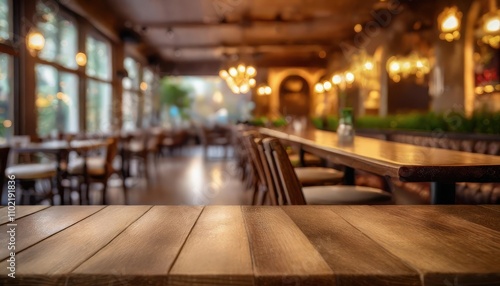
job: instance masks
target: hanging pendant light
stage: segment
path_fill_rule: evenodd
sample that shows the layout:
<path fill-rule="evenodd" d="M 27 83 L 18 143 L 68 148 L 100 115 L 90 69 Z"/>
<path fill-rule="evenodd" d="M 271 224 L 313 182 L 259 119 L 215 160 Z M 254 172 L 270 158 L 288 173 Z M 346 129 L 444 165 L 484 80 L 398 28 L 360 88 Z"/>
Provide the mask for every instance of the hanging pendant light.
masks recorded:
<path fill-rule="evenodd" d="M 245 94 L 249 92 L 252 88 L 256 86 L 256 82 L 255 77 L 257 75 L 257 71 L 255 67 L 241 62 L 231 66 L 227 69 L 223 69 L 219 72 L 219 76 L 226 81 L 227 84 L 233 93 L 238 94 Z"/>
<path fill-rule="evenodd" d="M 462 17 L 463 15 L 456 6 L 445 8 L 443 12 L 438 16 L 438 20 L 440 32 L 440 39 L 449 42 L 460 39 L 460 32 Z"/>

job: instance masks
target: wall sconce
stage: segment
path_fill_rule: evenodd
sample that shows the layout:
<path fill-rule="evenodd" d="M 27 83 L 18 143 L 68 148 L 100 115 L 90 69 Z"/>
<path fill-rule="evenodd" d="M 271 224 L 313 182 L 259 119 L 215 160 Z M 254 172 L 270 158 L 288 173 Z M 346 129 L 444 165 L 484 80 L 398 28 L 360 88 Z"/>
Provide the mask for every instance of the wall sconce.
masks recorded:
<path fill-rule="evenodd" d="M 462 18 L 463 14 L 460 12 L 456 6 L 445 8 L 443 12 L 438 16 L 438 20 L 440 32 L 440 39 L 449 42 L 460 39 L 460 31 Z"/>
<path fill-rule="evenodd" d="M 323 93 L 325 92 L 324 87 L 322 83 L 318 82 L 315 86 L 315 92 L 319 94 Z"/>
<path fill-rule="evenodd" d="M 347 86 L 353 84 L 355 80 L 355 76 L 353 72 L 347 71 L 342 74 L 337 74 L 333 75 L 331 80 L 332 84 L 338 87 L 342 90 L 346 89 Z"/>
<path fill-rule="evenodd" d="M 140 87 L 141 91 L 145 91 L 144 92 L 148 90 L 148 85 L 147 83 L 143 81 L 143 82 L 140 83 Z"/>
<path fill-rule="evenodd" d="M 76 54 L 75 59 L 78 66 L 83 67 L 85 66 L 87 62 L 87 58 L 85 54 L 86 53 L 80 52 Z"/>
<path fill-rule="evenodd" d="M 43 35 L 43 34 L 38 31 L 34 30 L 31 30 L 28 34 L 26 38 L 27 49 L 34 55 L 38 54 L 44 47 L 45 45 L 45 39 Z"/>
<path fill-rule="evenodd" d="M 420 56 L 414 52 L 410 56 L 406 57 L 401 57 L 393 56 L 387 61 L 386 68 L 389 75 L 394 82 L 400 82 L 401 78 L 406 78 L 411 75 L 415 75 L 417 79 L 424 79 L 425 75 L 429 73 L 431 69 L 431 65 L 429 59 Z"/>
<path fill-rule="evenodd" d="M 500 48 L 500 10 L 497 9 L 496 2 L 495 0 L 490 0 L 490 12 L 484 15 L 482 19 L 483 21 L 483 25 L 482 29 L 485 35 L 482 37 L 482 41 L 487 44 L 496 49 Z"/>
<path fill-rule="evenodd" d="M 272 91 L 272 88 L 269 86 L 265 84 L 261 85 L 257 90 L 257 94 L 260 96 L 269 95 L 271 95 Z"/>

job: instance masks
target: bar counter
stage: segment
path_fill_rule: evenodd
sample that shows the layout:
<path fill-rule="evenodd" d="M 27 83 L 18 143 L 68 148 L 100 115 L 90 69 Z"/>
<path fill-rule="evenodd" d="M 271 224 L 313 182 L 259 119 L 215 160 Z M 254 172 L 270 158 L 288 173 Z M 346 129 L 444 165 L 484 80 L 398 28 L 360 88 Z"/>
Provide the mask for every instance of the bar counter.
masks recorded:
<path fill-rule="evenodd" d="M 17 207 L 15 221 L 8 221 L 7 207 L 0 208 L 1 240 L 0 255 L 2 259 L 0 284 L 5 285 L 218 285 L 470 285 L 500 285 L 500 206 L 300 206 L 278 207 L 225 206 L 23 206 Z M 9 277 L 10 235 L 5 235 L 15 229 L 15 270 L 15 279 Z"/>

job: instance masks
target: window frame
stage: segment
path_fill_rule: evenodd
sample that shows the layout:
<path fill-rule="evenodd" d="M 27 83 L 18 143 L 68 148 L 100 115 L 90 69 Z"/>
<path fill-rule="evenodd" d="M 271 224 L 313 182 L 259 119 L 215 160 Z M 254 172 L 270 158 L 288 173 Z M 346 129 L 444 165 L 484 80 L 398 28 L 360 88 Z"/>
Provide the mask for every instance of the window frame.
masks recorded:
<path fill-rule="evenodd" d="M 82 75 L 80 71 L 81 67 L 77 65 L 74 69 L 65 66 L 61 64 L 56 60 L 52 61 L 40 58 L 40 56 L 38 55 L 34 57 L 33 74 L 34 72 L 34 89 L 35 93 L 33 99 L 35 103 L 36 116 L 36 126 L 35 131 L 37 136 L 41 136 L 38 130 L 39 125 L 38 116 L 38 109 L 36 105 L 36 102 L 38 95 L 36 94 L 38 82 L 38 79 L 36 70 L 37 66 L 42 65 L 51 66 L 57 70 L 58 78 L 58 82 L 60 82 L 60 73 L 67 73 L 75 75 L 79 84 L 77 89 L 78 95 L 78 102 L 76 102 L 79 112 L 77 116 L 78 124 L 78 128 L 76 132 L 82 132 L 81 115 L 80 117 L 81 109 L 81 99 L 80 88 Z M 57 15 L 58 19 L 63 18 L 64 20 L 72 22 L 76 29 L 77 35 L 76 39 L 77 53 L 80 46 L 80 35 L 82 27 L 81 23 L 76 16 L 71 15 L 71 13 L 65 10 L 66 9 L 56 2 L 52 0 L 50 0 L 52 4 L 58 7 Z M 56 126 L 57 132 L 60 133 L 66 133 L 71 131 L 59 130 L 59 126 Z M 42 0 L 37 0 L 34 5 L 35 5 L 35 14 L 36 13 L 38 2 Z M 62 87 L 58 84 L 57 88 L 58 92 L 62 92 Z M 37 24 L 36 23 L 38 29 L 38 22 Z"/>
<path fill-rule="evenodd" d="M 136 89 L 132 83 L 132 88 L 125 88 L 123 81 L 125 78 L 123 79 L 121 84 L 122 86 L 122 103 L 121 107 L 122 119 L 121 129 L 124 130 L 125 121 L 124 110 L 123 106 L 125 93 L 129 93 L 132 97 L 132 103 L 134 100 L 134 96 L 137 103 L 136 110 L 137 117 L 134 123 L 134 130 L 140 128 L 142 124 L 142 117 L 143 113 L 142 111 L 143 105 L 144 95 L 140 87 L 140 86 L 143 81 L 143 74 L 144 68 L 143 64 L 134 57 L 129 55 L 125 55 L 123 62 L 124 69 L 128 71 L 125 65 L 125 61 L 128 59 L 132 59 L 137 65 L 137 72 L 139 84 Z"/>
<path fill-rule="evenodd" d="M 107 84 L 110 89 L 110 100 L 111 110 L 110 121 L 111 127 L 112 129 L 114 124 L 112 115 L 115 111 L 116 99 L 114 95 L 115 90 L 114 81 L 115 79 L 113 46 L 112 41 L 103 35 L 95 27 L 89 27 L 84 31 L 83 40 L 81 44 L 82 49 L 84 50 L 87 57 L 87 62 L 89 59 L 89 54 L 87 50 L 87 41 L 90 37 L 97 41 L 105 43 L 108 48 L 109 52 L 109 56 L 108 63 L 110 67 L 109 74 L 109 79 L 104 79 L 100 77 L 87 74 L 87 68 L 88 62 L 82 69 L 82 77 L 84 80 L 85 84 L 82 90 L 83 94 L 81 97 L 81 102 L 83 102 L 83 121 L 84 131 L 88 133 L 89 131 L 88 120 L 87 116 L 88 108 L 87 104 L 88 100 L 88 93 L 89 81 L 94 81 L 100 84 Z M 110 132 L 113 130 L 109 130 Z"/>
<path fill-rule="evenodd" d="M 4 140 L 7 140 L 16 133 L 18 127 L 16 107 L 16 103 L 17 99 L 15 95 L 17 93 L 18 87 L 16 81 L 19 58 L 19 54 L 14 46 L 14 40 L 13 40 L 15 29 L 14 13 L 16 8 L 12 0 L 7 0 L 8 14 L 7 12 L 8 32 L 9 38 L 0 41 L 0 54 L 6 55 L 8 59 L 8 68 L 10 92 L 7 96 L 7 106 L 8 108 L 6 120 L 10 120 L 12 124 L 10 127 L 6 128 L 4 135 L 0 137 Z M 0 122 L 1 125 L 4 129 L 3 122 Z"/>

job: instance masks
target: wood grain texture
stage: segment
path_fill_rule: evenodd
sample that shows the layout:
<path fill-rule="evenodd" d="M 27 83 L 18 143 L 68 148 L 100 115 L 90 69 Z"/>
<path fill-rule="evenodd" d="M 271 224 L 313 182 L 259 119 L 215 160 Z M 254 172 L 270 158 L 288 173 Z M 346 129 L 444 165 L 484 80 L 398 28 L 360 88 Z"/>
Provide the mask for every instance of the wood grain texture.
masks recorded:
<path fill-rule="evenodd" d="M 19 279 L 11 280 L 6 280 L 7 274 L 7 261 L 0 262 L 0 284 L 8 282 L 10 284 L 17 283 L 20 285 L 32 285 L 39 284 L 41 280 L 46 284 L 65 284 L 66 278 L 70 272 L 92 256 L 112 240 L 127 227 L 152 207 L 144 206 L 132 206 L 128 207 L 112 206 L 108 206 L 99 212 L 68 228 L 52 236 L 17 254 L 16 257 L 18 262 L 16 270 L 16 277 Z"/>
<path fill-rule="evenodd" d="M 420 285 L 419 273 L 405 265 L 401 260 L 387 251 L 332 211 L 327 207 L 320 207 L 308 208 L 293 206 L 282 207 L 288 215 L 308 238 L 325 260 L 334 272 L 336 285 L 364 285 L 368 286 L 385 285 Z"/>
<path fill-rule="evenodd" d="M 429 206 L 425 208 L 414 206 L 407 206 L 407 209 L 412 212 L 415 211 L 412 209 L 418 209 L 418 213 L 429 217 L 433 216 L 440 217 L 445 221 L 446 220 L 446 216 L 450 216 L 468 221 L 491 229 L 500 232 L 500 213 L 497 213 L 495 210 L 487 208 L 481 208 L 477 206 L 464 205 L 457 207 L 444 205 L 439 207 L 435 206 Z"/>
<path fill-rule="evenodd" d="M 280 131 L 264 128 L 258 129 L 263 134 L 301 144 L 305 150 L 316 155 L 328 158 L 338 163 L 376 173 L 383 176 L 388 175 L 406 181 L 434 181 L 438 180 L 460 182 L 464 181 L 471 182 L 500 181 L 500 158 L 495 156 L 425 147 L 418 146 L 362 137 L 356 137 L 353 146 L 339 146 L 337 134 L 332 132 L 310 129 L 302 132 Z"/>
<path fill-rule="evenodd" d="M 379 244 L 422 274 L 424 285 L 447 285 L 469 285 L 472 280 L 478 285 L 500 285 L 500 257 L 499 253 L 500 245 L 500 233 L 480 225 L 447 215 L 438 215 L 427 212 L 425 207 L 369 206 L 361 206 L 357 207 L 337 207 L 331 209 Z M 500 219 L 500 215 L 496 218 Z"/>
<path fill-rule="evenodd" d="M 18 237 L 15 247 L 16 252 L 18 253 L 30 246 L 35 244 L 76 223 L 97 212 L 103 208 L 102 206 L 61 206 L 48 208 L 32 214 L 16 221 L 16 237 Z M 0 259 L 3 260 L 9 256 L 9 252 L 7 248 L 3 247 L 0 250 Z M 0 240 L 0 245 L 7 245 L 10 237 L 1 235 Z M 11 228 L 7 224 L 0 226 L 0 232 L 4 234 Z"/>
<path fill-rule="evenodd" d="M 200 214 L 203 208 L 199 207 L 155 206 L 130 226 L 110 243 L 73 271 L 69 280 L 70 285 L 122 285 L 126 283 L 130 285 L 138 285 L 163 284 L 167 282 L 167 275 L 187 237 Z"/>
<path fill-rule="evenodd" d="M 481 206 L 481 207 L 493 210 L 498 211 L 500 212 L 500 205 L 485 205 Z"/>
<path fill-rule="evenodd" d="M 21 218 L 48 208 L 50 206 L 37 205 L 39 206 L 28 206 L 16 207 L 15 214 L 15 218 L 16 220 Z M 8 211 L 8 207 L 3 207 L 0 211 L 0 225 L 6 224 L 9 222 Z"/>
<path fill-rule="evenodd" d="M 282 209 L 275 207 L 242 207 L 243 215 L 245 220 L 253 261 L 254 273 L 257 285 L 274 285 L 278 284 L 287 285 L 331 285 L 334 281 L 333 272 L 325 261 L 306 237 Z"/>
<path fill-rule="evenodd" d="M 253 285 L 253 277 L 252 260 L 246 230 L 240 206 L 231 206 L 225 207 L 213 206 L 205 208 L 188 238 L 169 275 L 169 283 L 176 285 L 199 285 L 203 284 L 218 285 Z"/>
<path fill-rule="evenodd" d="M 32 244 L 16 254 L 16 279 L 7 278 L 7 260 L 0 262 L 0 285 L 253 285 L 496 285 L 500 285 L 500 233 L 499 229 L 500 213 L 497 206 L 320 206 L 264 207 L 213 206 L 208 207 L 168 206 L 157 207 L 138 206 L 108 206 L 62 230 L 56 230 L 69 221 L 82 216 L 94 207 L 51 207 L 20 219 L 18 227 L 18 244 Z M 24 236 L 31 242 L 21 242 Z M 43 240 L 31 238 L 47 236 Z"/>

